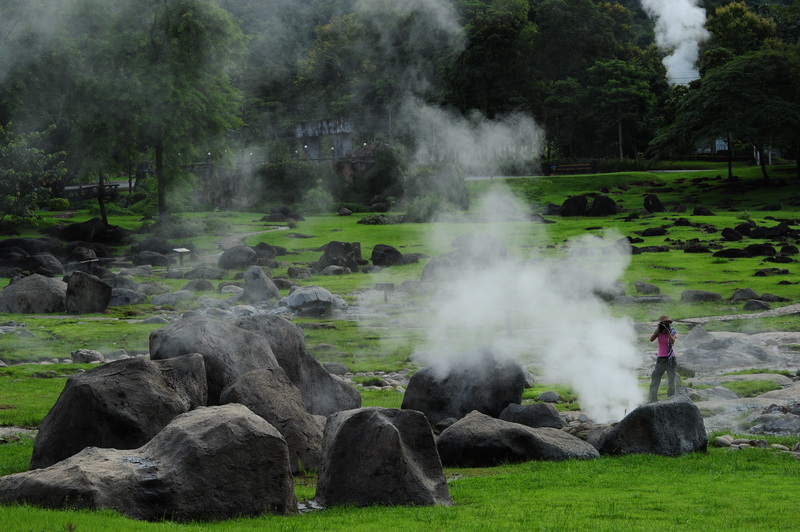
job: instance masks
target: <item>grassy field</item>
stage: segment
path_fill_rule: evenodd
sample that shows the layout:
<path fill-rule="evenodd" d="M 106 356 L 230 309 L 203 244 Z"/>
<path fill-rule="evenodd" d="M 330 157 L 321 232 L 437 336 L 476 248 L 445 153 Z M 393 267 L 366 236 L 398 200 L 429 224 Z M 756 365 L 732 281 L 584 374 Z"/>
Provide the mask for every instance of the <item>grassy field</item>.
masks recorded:
<path fill-rule="evenodd" d="M 741 303 L 690 304 L 679 301 L 683 290 L 713 290 L 728 298 L 739 287 L 786 297 L 788 303 L 800 303 L 799 263 L 773 264 L 757 258 L 731 260 L 684 252 L 679 244 L 693 240 L 706 245 L 721 243 L 719 230 L 750 220 L 770 228 L 783 219 L 799 218 L 794 182 L 775 167 L 771 184 L 763 185 L 758 168 L 739 166 L 736 181 L 723 180 L 727 169 L 720 165 L 684 173 L 637 173 L 519 178 L 469 182 L 474 205 L 467 216 L 434 224 L 365 225 L 356 223 L 365 216 L 312 216 L 282 231 L 260 220 L 262 213 L 192 213 L 181 216 L 184 225 L 206 228 L 200 233 L 182 233 L 178 226 L 171 241 L 204 255 L 217 253 L 220 238 L 241 234 L 249 246 L 264 241 L 290 250 L 272 276 L 285 275 L 288 265 L 302 265 L 320 259 L 320 247 L 332 240 L 360 242 L 365 259 L 376 244 L 391 244 L 403 252 L 433 256 L 452 250 L 452 239 L 467 232 L 488 232 L 502 237 L 510 253 L 534 261 L 560 257 L 565 241 L 589 233 L 612 239 L 637 236 L 648 227 L 667 227 L 666 236 L 646 237 L 637 246 L 668 245 L 669 252 L 634 254 L 620 281 L 627 293 L 635 295 L 634 282 L 641 280 L 658 285 L 674 301 L 660 305 L 621 305 L 610 308 L 614 315 L 649 322 L 664 312 L 676 319 L 742 313 Z M 674 458 L 639 456 L 560 463 L 527 463 L 475 470 L 447 469 L 454 508 L 338 508 L 291 517 L 267 517 L 206 524 L 139 523 L 108 512 L 58 511 L 0 505 L 0 529 L 7 530 L 368 530 L 418 529 L 423 530 L 794 530 L 800 528 L 800 519 L 790 506 L 800 473 L 800 461 L 770 450 L 728 451 L 711 449 L 706 453 Z M 142 318 L 159 314 L 175 314 L 198 307 L 195 301 L 159 309 L 150 304 L 111 309 L 102 314 L 87 316 L 1 316 L 0 322 L 24 323 L 30 335 L 0 334 L 0 359 L 14 365 L 0 369 L 0 426 L 36 427 L 55 401 L 69 375 L 90 365 L 18 363 L 63 360 L 76 348 L 147 352 L 149 333 L 159 326 L 140 323 Z M 406 309 L 391 293 L 379 316 L 364 315 L 359 321 L 340 319 L 299 319 L 295 322 L 324 322 L 329 328 L 305 329 L 307 345 L 318 359 L 344 363 L 354 371 L 387 371 L 417 367 L 410 357 L 423 335 L 429 316 L 425 294 L 409 294 Z M 551 218 L 555 224 L 525 222 L 523 217 L 549 203 L 560 204 L 568 195 L 605 193 L 633 212 L 641 208 L 644 196 L 655 192 L 666 205 L 683 204 L 687 211 L 646 216 L 628 213 L 600 218 Z M 313 277 L 301 283 L 324 286 L 356 306 L 381 305 L 385 295 L 374 290 L 376 284 L 419 280 L 425 259 L 416 264 L 387 268 L 376 273 Z M 708 330 L 800 330 L 799 316 L 708 322 Z M 31 439 L 24 437 L 0 444 L 0 475 L 26 470 L 32 449 Z M 364 406 L 399 407 L 402 396 L 394 391 L 362 390 Z M 491 194 L 502 198 L 503 221 L 488 221 L 479 199 Z M 314 497 L 314 474 L 297 479 L 296 492 L 301 501 Z M 111 222 L 139 232 L 150 223 L 129 215 L 111 216 Z M 549 385 L 571 401 L 560 408 L 577 409 L 580 401 L 567 386 Z M 151 278 L 177 291 L 186 281 L 155 276 Z M 757 270 L 777 266 L 789 273 L 777 276 L 755 276 Z M 711 209 L 717 216 L 692 216 L 692 210 L 699 203 Z M 81 221 L 94 215 L 91 211 L 75 210 L 71 221 Z M 43 212 L 40 228 L 55 224 L 52 213 Z M 544 388 L 527 390 L 524 399 L 531 402 Z M 748 239 L 725 247 L 740 247 L 765 240 Z M 674 226 L 677 219 L 686 217 L 693 225 Z M 743 394 L 762 393 L 754 389 L 740 389 Z M 515 199 L 500 195 L 510 189 Z M 39 236 L 33 229 L 24 236 Z M 781 441 L 790 446 L 798 439 Z M 223 297 L 215 291 L 204 295 Z"/>

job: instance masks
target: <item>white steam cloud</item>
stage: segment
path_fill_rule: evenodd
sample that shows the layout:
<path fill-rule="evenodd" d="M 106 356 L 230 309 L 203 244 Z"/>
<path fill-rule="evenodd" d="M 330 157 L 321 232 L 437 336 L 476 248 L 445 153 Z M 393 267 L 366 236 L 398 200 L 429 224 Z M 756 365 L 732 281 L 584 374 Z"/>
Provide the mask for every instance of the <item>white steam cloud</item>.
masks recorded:
<path fill-rule="evenodd" d="M 443 109 L 422 104 L 414 99 L 409 99 L 402 114 L 415 123 L 415 130 L 421 140 L 416 155 L 417 163 L 426 163 L 432 160 L 457 163 L 469 168 L 491 165 L 493 161 L 500 159 L 540 159 L 543 144 L 544 132 L 530 117 L 522 114 L 514 114 L 494 120 L 490 120 L 478 113 L 465 117 Z"/>
<path fill-rule="evenodd" d="M 640 0 L 644 11 L 655 21 L 656 44 L 662 49 L 671 52 L 662 60 L 667 70 L 667 76 L 671 84 L 686 84 L 700 77 L 695 65 L 698 58 L 700 44 L 710 36 L 705 28 L 706 14 L 704 9 L 698 6 L 697 0 Z"/>
<path fill-rule="evenodd" d="M 530 258 L 524 261 L 517 257 L 499 258 L 489 266 L 470 268 L 465 264 L 461 272 L 455 272 L 433 304 L 434 314 L 429 324 L 425 345 L 416 351 L 414 358 L 439 368 L 443 372 L 465 362 L 465 356 L 483 346 L 489 347 L 498 356 L 511 356 L 523 363 L 532 363 L 536 369 L 535 373 L 550 380 L 571 385 L 577 394 L 582 408 L 596 420 L 604 422 L 617 421 L 642 403 L 643 395 L 637 379 L 641 358 L 636 346 L 636 337 L 632 322 L 628 319 L 612 317 L 606 303 L 595 294 L 611 291 L 630 262 L 630 247 L 624 239 L 610 233 L 602 237 L 589 235 L 566 244 L 559 259 Z M 489 199 L 493 204 L 513 202 L 509 195 Z M 436 243 L 444 241 L 443 235 L 437 235 Z"/>

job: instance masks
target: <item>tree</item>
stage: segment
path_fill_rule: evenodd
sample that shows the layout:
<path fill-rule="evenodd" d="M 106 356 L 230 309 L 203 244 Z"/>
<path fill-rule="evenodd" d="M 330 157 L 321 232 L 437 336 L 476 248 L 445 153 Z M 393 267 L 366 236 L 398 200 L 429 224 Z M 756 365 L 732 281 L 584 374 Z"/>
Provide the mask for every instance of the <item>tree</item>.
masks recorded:
<path fill-rule="evenodd" d="M 143 141 L 154 149 L 156 175 L 158 182 L 158 211 L 163 220 L 167 215 L 166 192 L 168 187 L 187 173 L 187 165 L 194 164 L 201 153 L 222 143 L 227 132 L 241 126 L 239 115 L 240 92 L 233 87 L 228 70 L 244 49 L 245 38 L 230 15 L 209 0 L 143 0 L 145 11 L 136 18 L 138 31 L 146 28 L 146 33 L 139 33 L 140 39 L 131 80 L 133 113 L 137 121 L 136 132 Z"/>
<path fill-rule="evenodd" d="M 591 103 L 592 111 L 604 120 L 614 123 L 617 127 L 619 155 L 620 159 L 624 159 L 623 142 L 623 121 L 629 121 L 634 122 L 642 120 L 651 110 L 655 103 L 655 98 L 642 71 L 633 64 L 618 60 L 596 62 L 587 72 L 589 83 L 587 88 L 588 98 Z"/>
<path fill-rule="evenodd" d="M 706 29 L 711 33 L 711 37 L 706 46 L 706 49 L 725 48 L 735 55 L 739 55 L 762 48 L 766 40 L 776 35 L 776 23 L 772 20 L 762 17 L 748 9 L 747 5 L 743 2 L 731 2 L 730 4 L 717 8 L 712 16 L 706 21 Z"/>
<path fill-rule="evenodd" d="M 537 31 L 535 42 L 535 54 L 532 58 L 542 78 L 546 80 L 555 80 L 573 77 L 581 81 L 584 77 L 586 69 L 597 61 L 613 58 L 616 45 L 614 34 L 614 22 L 611 17 L 602 12 L 593 0 L 544 0 L 535 3 L 534 15 Z"/>
<path fill-rule="evenodd" d="M 49 195 L 49 185 L 60 178 L 64 170 L 59 154 L 48 154 L 36 145 L 41 142 L 41 134 L 18 135 L 13 132 L 12 126 L 0 127 L 0 223 L 8 217 L 17 222 L 24 222 L 31 218 L 35 210 Z"/>
<path fill-rule="evenodd" d="M 686 96 L 679 105 L 674 124 L 662 133 L 661 142 L 696 141 L 703 138 L 729 135 L 752 145 L 761 154 L 768 147 L 783 143 L 796 147 L 800 136 L 800 97 L 798 93 L 800 65 L 796 49 L 784 48 L 752 52 L 736 58 L 724 65 L 710 70 Z M 761 157 L 763 178 L 769 180 L 766 164 L 766 157 Z"/>
<path fill-rule="evenodd" d="M 529 6 L 527 0 L 496 0 L 486 1 L 462 1 L 464 24 L 465 47 L 447 67 L 447 101 L 465 114 L 475 110 L 491 119 L 515 111 L 530 112 L 536 97 L 536 77 L 529 57 L 534 53 L 535 26 L 529 19 Z"/>

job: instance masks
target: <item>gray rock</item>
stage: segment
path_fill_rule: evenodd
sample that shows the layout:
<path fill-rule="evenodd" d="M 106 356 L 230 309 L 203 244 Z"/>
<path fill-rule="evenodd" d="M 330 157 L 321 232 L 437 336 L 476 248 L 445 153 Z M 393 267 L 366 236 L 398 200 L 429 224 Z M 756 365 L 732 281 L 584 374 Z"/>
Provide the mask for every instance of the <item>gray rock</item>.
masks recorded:
<path fill-rule="evenodd" d="M 488 467 L 508 462 L 514 463 L 535 460 L 556 461 L 574 459 L 590 459 L 599 457 L 598 451 L 590 444 L 562 430 L 548 427 L 535 428 L 490 417 L 474 411 L 444 430 L 437 439 L 437 446 L 443 465 L 458 467 Z"/>
<path fill-rule="evenodd" d="M 693 290 L 686 290 L 681 293 L 681 301 L 686 302 L 713 302 L 722 301 L 722 297 L 721 294 L 709 291 Z"/>
<path fill-rule="evenodd" d="M 134 519 L 157 521 L 168 519 L 180 521 L 222 520 L 257 516 L 267 513 L 287 514 L 296 513 L 296 501 L 285 440 L 276 429 L 242 405 L 233 404 L 212 408 L 199 408 L 177 417 L 149 442 L 134 450 L 101 449 L 93 446 L 51 467 L 0 477 L 0 504 L 22 502 L 53 509 L 80 508 L 113 510 Z"/>
<path fill-rule="evenodd" d="M 560 429 L 566 426 L 558 411 L 552 404 L 546 403 L 523 405 L 511 403 L 500 414 L 499 419 L 506 421 L 522 424 L 533 428 L 546 427 L 556 428 Z"/>
<path fill-rule="evenodd" d="M 173 322 L 152 332 L 150 336 L 150 352 L 152 360 L 164 360 L 192 353 L 199 353 L 203 356 L 205 365 L 208 391 L 208 404 L 215 405 L 219 403 L 220 394 L 224 388 L 251 370 L 275 368 L 279 365 L 268 342 L 263 336 L 241 328 L 227 322 L 222 322 L 206 316 L 199 316 Z"/>
<path fill-rule="evenodd" d="M 35 273 L 47 276 L 56 276 L 61 275 L 65 272 L 63 266 L 59 260 L 51 254 L 47 253 L 29 255 L 26 262 L 27 269 L 33 273 Z"/>
<path fill-rule="evenodd" d="M 315 501 L 325 506 L 353 505 L 358 506 L 380 505 L 405 506 L 453 505 L 431 430 L 424 416 L 420 412 L 373 407 L 335 413 L 327 419 L 323 449 L 323 465 L 319 472 Z"/>
<path fill-rule="evenodd" d="M 736 302 L 747 301 L 751 299 L 758 299 L 759 295 L 753 289 L 749 288 L 740 288 L 742 289 L 737 289 L 731 297 L 731 302 Z"/>
<path fill-rule="evenodd" d="M 183 286 L 181 290 L 194 291 L 200 292 L 205 291 L 212 291 L 215 289 L 213 283 L 206 279 L 191 279 L 187 284 Z"/>
<path fill-rule="evenodd" d="M 84 363 L 105 362 L 105 357 L 100 351 L 85 349 L 77 349 L 79 350 L 72 351 L 70 357 L 74 363 Z"/>
<path fill-rule="evenodd" d="M 686 395 L 685 389 L 680 389 L 676 394 L 667 399 L 639 407 L 625 417 L 605 434 L 598 448 L 602 455 L 619 455 L 647 453 L 668 456 L 680 456 L 687 453 L 707 450 L 708 442 L 702 416 L 699 410 Z"/>
<path fill-rule="evenodd" d="M 0 292 L 0 312 L 25 314 L 65 312 L 65 305 L 67 284 L 60 280 L 54 279 L 37 274 L 15 280 Z"/>
<path fill-rule="evenodd" d="M 145 302 L 147 296 L 143 293 L 133 290 L 125 288 L 113 288 L 111 292 L 111 297 L 108 304 L 109 307 L 115 307 L 141 304 Z"/>
<path fill-rule="evenodd" d="M 248 246 L 242 245 L 238 245 L 230 248 L 224 251 L 218 260 L 218 267 L 223 270 L 242 270 L 256 264 L 257 256 L 255 250 Z"/>
<path fill-rule="evenodd" d="M 537 400 L 547 403 L 556 403 L 562 400 L 562 397 L 557 392 L 553 391 L 546 391 L 539 394 Z"/>
<path fill-rule="evenodd" d="M 225 272 L 221 269 L 200 265 L 185 273 L 183 278 L 190 279 L 207 279 L 220 280 L 224 278 Z"/>
<path fill-rule="evenodd" d="M 78 271 L 71 273 L 67 285 L 65 301 L 66 312 L 74 314 L 100 313 L 104 312 L 108 307 L 112 296 L 112 287 L 95 276 Z"/>
<path fill-rule="evenodd" d="M 168 267 L 176 261 L 173 258 L 154 251 L 144 251 L 137 253 L 131 258 L 131 262 L 135 265 L 146 265 Z"/>
<path fill-rule="evenodd" d="M 747 300 L 743 306 L 743 310 L 748 311 L 761 311 L 768 310 L 772 308 L 768 302 L 757 299 L 751 299 Z"/>
<path fill-rule="evenodd" d="M 220 404 L 241 403 L 275 427 L 284 437 L 288 446 L 291 465 L 293 474 L 300 473 L 303 469 L 316 470 L 321 467 L 322 443 L 326 417 L 311 414 L 306 411 L 301 393 L 281 368 L 270 368 L 248 372 L 225 388 L 220 395 Z"/>
<path fill-rule="evenodd" d="M 258 266 L 250 266 L 244 273 L 244 281 L 245 285 L 242 294 L 242 301 L 252 303 L 258 303 L 273 299 L 280 299 L 280 293 L 277 287 L 262 268 Z"/>
<path fill-rule="evenodd" d="M 151 303 L 156 306 L 171 305 L 175 305 L 181 302 L 193 300 L 194 296 L 189 290 L 180 290 L 175 292 L 164 294 L 160 294 L 153 296 Z"/>
<path fill-rule="evenodd" d="M 353 272 L 348 268 L 343 266 L 334 265 L 330 265 L 321 270 L 320 273 L 322 275 L 347 275 Z"/>
<path fill-rule="evenodd" d="M 463 363 L 455 367 L 446 369 L 435 366 L 428 366 L 418 371 L 411 377 L 400 408 L 416 410 L 424 413 L 432 426 L 447 418 L 460 419 L 474 410 L 497 418 L 510 403 L 520 404 L 525 385 L 525 371 L 515 359 L 498 356 L 487 349 L 466 354 L 460 358 Z"/>
<path fill-rule="evenodd" d="M 205 373 L 202 358 L 195 354 L 164 361 L 149 361 L 143 358 L 133 358 L 111 362 L 70 377 L 56 403 L 43 420 L 35 442 L 31 463 L 31 469 L 47 467 L 76 453 L 87 447 L 111 447 L 121 449 L 133 449 L 145 444 L 178 415 L 206 403 Z"/>
<path fill-rule="evenodd" d="M 656 295 L 660 294 L 660 288 L 654 284 L 648 283 L 644 281 L 636 281 L 634 286 L 637 292 L 644 294 Z"/>
<path fill-rule="evenodd" d="M 339 296 L 333 294 L 326 289 L 318 286 L 305 286 L 296 288 L 286 297 L 281 299 L 280 304 L 299 314 L 304 315 L 316 316 L 325 315 L 338 310 L 347 310 L 348 306 L 346 302 Z"/>
<path fill-rule="evenodd" d="M 327 416 L 335 412 L 361 407 L 361 397 L 357 390 L 346 382 L 331 375 L 307 350 L 303 333 L 299 327 L 281 316 L 260 314 L 236 319 L 233 324 L 251 333 L 258 334 L 267 341 L 278 363 L 301 393 L 306 410 L 313 414 Z"/>

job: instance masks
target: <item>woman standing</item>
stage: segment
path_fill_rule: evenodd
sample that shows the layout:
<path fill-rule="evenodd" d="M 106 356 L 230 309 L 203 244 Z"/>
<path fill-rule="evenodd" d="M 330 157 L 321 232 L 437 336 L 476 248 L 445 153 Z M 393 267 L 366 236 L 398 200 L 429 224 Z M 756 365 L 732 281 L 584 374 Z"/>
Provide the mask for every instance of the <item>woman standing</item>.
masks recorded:
<path fill-rule="evenodd" d="M 675 393 L 676 370 L 677 365 L 674 354 L 673 345 L 677 338 L 677 333 L 676 329 L 672 327 L 672 321 L 668 315 L 662 315 L 659 319 L 658 327 L 654 333 L 649 337 L 651 342 L 658 340 L 658 351 L 656 365 L 652 373 L 649 394 L 649 401 L 654 402 L 658 400 L 658 391 L 663 374 L 666 370 L 668 377 L 668 397 Z"/>

